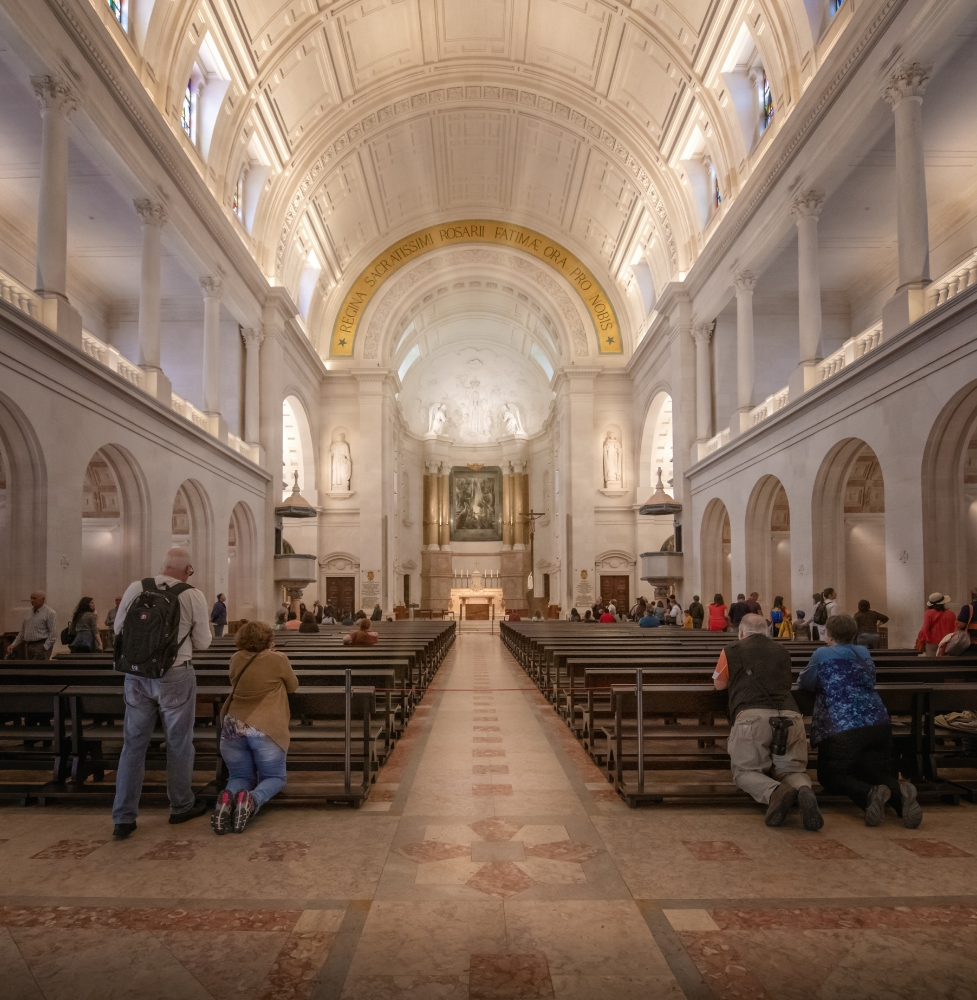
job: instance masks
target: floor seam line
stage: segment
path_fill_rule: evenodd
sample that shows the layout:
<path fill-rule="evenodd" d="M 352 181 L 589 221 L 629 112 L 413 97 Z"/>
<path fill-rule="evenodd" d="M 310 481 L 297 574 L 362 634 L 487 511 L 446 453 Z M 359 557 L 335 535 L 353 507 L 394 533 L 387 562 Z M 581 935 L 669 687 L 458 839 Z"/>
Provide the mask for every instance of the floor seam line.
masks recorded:
<path fill-rule="evenodd" d="M 372 904 L 370 900 L 351 900 L 327 956 L 319 971 L 316 985 L 308 1000 L 339 1000 L 342 993 Z"/>

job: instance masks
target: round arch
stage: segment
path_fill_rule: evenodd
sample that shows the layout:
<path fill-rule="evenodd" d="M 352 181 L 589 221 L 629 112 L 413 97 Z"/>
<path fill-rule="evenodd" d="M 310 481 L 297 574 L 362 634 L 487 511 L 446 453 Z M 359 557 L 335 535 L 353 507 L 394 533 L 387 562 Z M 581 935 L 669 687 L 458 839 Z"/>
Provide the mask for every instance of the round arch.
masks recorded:
<path fill-rule="evenodd" d="M 196 479 L 186 479 L 177 490 L 172 510 L 172 544 L 188 549 L 194 570 L 193 584 L 203 592 L 209 600 L 214 596 L 214 518 L 212 505 L 205 489 Z"/>
<path fill-rule="evenodd" d="M 672 397 L 665 389 L 661 389 L 653 397 L 646 414 L 640 445 L 639 462 L 639 487 L 644 488 L 652 488 L 657 480 L 657 469 L 661 467 L 663 481 L 667 487 L 673 477 Z"/>
<path fill-rule="evenodd" d="M 309 503 L 315 503 L 315 493 L 317 486 L 315 452 L 311 424 L 305 404 L 295 393 L 290 393 L 284 398 L 282 408 L 283 432 L 283 481 L 286 485 L 284 491 L 285 495 L 291 493 L 295 482 L 295 473 L 298 472 L 298 486 Z"/>
<path fill-rule="evenodd" d="M 973 381 L 957 392 L 943 408 L 931 428 L 924 452 L 921 471 L 924 560 L 924 589 L 927 593 L 937 590 L 948 592 L 962 603 L 977 583 L 973 568 L 977 563 L 977 381 Z"/>
<path fill-rule="evenodd" d="M 5 630 L 18 629 L 28 608 L 27 595 L 33 590 L 46 588 L 47 542 L 47 478 L 43 454 L 33 429 L 21 410 L 7 397 L 0 393 L 0 461 L 2 468 L 0 483 L 0 606 Z"/>
<path fill-rule="evenodd" d="M 786 491 L 778 478 L 768 474 L 758 481 L 751 492 L 746 511 L 746 589 L 758 591 L 762 605 L 769 608 L 776 596 L 782 596 L 788 609 L 792 607 L 791 580 L 790 509 Z"/>
<path fill-rule="evenodd" d="M 731 545 L 731 527 L 728 512 L 724 503 L 719 498 L 713 498 L 706 506 L 700 529 L 700 553 L 701 595 L 705 604 L 711 603 L 714 593 L 721 593 L 728 607 L 732 600 Z"/>
<path fill-rule="evenodd" d="M 812 499 L 812 532 L 814 567 L 814 587 L 818 592 L 830 586 L 836 591 L 839 607 L 848 612 L 853 611 L 858 600 L 867 599 L 879 610 L 884 610 L 887 598 L 886 569 L 884 479 L 876 452 L 862 439 L 849 438 L 835 444 L 822 461 L 815 482 Z"/>
<path fill-rule="evenodd" d="M 230 620 L 253 619 L 257 617 L 257 589 L 256 556 L 257 535 L 254 514 L 247 503 L 239 501 L 232 510 L 228 527 L 228 571 L 227 580 L 228 615 Z"/>

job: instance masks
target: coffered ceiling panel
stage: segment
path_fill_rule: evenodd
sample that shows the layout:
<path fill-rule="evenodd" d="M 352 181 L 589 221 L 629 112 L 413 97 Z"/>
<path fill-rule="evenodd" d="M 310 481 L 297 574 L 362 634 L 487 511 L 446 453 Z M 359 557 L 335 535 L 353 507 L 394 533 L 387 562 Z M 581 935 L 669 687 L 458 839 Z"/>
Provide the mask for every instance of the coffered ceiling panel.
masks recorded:
<path fill-rule="evenodd" d="M 394 227 L 410 217 L 438 208 L 438 176 L 431 118 L 419 118 L 394 126 L 369 144 L 370 155 L 380 193 L 381 205 L 387 228 Z"/>
<path fill-rule="evenodd" d="M 509 41 L 512 5 L 512 0 L 439 0 L 439 50 L 442 58 L 479 55 L 509 57 Z"/>
<path fill-rule="evenodd" d="M 570 132 L 535 119 L 520 117 L 518 123 L 513 184 L 513 200 L 515 207 L 531 212 L 548 219 L 557 225 L 563 225 L 572 181 L 580 150 L 580 140 Z"/>
<path fill-rule="evenodd" d="M 371 203 L 360 166 L 359 156 L 353 154 L 329 174 L 314 198 L 314 204 L 340 267 L 344 268 L 355 253 L 376 235 Z"/>
<path fill-rule="evenodd" d="M 596 80 L 600 65 L 600 59 L 612 12 L 593 0 L 532 0 L 527 58 L 532 62 L 571 74 L 578 79 L 592 85 Z"/>
<path fill-rule="evenodd" d="M 417 0 L 365 0 L 343 8 L 340 18 L 348 68 L 355 85 L 362 87 L 377 79 L 407 68 L 424 64 L 417 4 Z"/>
<path fill-rule="evenodd" d="M 311 125 L 317 116 L 336 103 L 337 96 L 333 82 L 324 35 L 319 30 L 290 51 L 276 69 L 267 88 L 269 98 L 278 116 L 287 139 L 292 146 Z"/>
<path fill-rule="evenodd" d="M 629 110 L 652 135 L 656 144 L 660 143 L 664 125 L 679 89 L 674 70 L 668 57 L 648 36 L 632 28 L 626 32 L 611 94 L 612 98 Z"/>
<path fill-rule="evenodd" d="M 572 231 L 609 265 L 631 211 L 637 199 L 637 190 L 623 171 L 608 159 L 597 152 L 592 150 L 587 166 L 585 178 L 573 224 Z"/>
<path fill-rule="evenodd" d="M 505 166 L 506 154 L 506 127 L 510 116 L 498 113 L 471 111 L 451 113 L 443 118 L 446 140 L 448 187 L 448 202 L 453 206 L 463 207 L 467 205 L 501 205 L 503 198 L 503 186 L 506 176 Z"/>
<path fill-rule="evenodd" d="M 244 0 L 238 0 L 237 5 L 255 56 L 260 59 L 262 55 L 273 47 L 293 24 L 317 10 L 316 0 Z"/>

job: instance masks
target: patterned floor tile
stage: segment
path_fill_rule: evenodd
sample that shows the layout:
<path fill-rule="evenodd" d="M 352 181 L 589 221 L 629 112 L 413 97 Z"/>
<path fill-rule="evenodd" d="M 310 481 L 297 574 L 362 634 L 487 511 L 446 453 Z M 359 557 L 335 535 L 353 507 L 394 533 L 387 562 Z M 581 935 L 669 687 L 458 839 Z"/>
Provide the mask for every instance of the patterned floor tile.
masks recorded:
<path fill-rule="evenodd" d="M 522 1000 L 526 998 L 554 998 L 554 993 L 546 954 L 503 955 L 497 954 L 473 954 L 471 958 L 469 992 L 470 1000 Z"/>

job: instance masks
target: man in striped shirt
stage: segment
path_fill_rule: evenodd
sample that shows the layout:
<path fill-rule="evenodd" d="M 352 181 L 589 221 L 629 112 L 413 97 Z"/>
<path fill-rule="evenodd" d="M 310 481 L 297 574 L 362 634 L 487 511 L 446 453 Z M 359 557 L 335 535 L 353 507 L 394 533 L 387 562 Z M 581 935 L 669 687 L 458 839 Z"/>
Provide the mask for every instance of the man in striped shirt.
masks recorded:
<path fill-rule="evenodd" d="M 30 594 L 32 613 L 26 617 L 16 637 L 7 651 L 7 658 L 13 658 L 17 647 L 24 645 L 23 657 L 32 660 L 49 660 L 57 635 L 57 623 L 55 611 L 45 604 L 46 596 L 43 591 L 36 591 Z"/>

